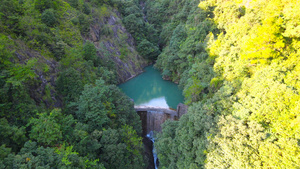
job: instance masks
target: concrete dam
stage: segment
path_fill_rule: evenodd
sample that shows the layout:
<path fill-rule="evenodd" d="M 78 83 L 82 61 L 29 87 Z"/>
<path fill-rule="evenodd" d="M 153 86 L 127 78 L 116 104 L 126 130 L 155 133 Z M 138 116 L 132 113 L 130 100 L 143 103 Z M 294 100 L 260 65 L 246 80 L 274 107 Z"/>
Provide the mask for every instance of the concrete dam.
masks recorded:
<path fill-rule="evenodd" d="M 161 129 L 161 124 L 163 124 L 166 120 L 170 119 L 171 120 L 178 120 L 181 116 L 187 112 L 187 106 L 183 104 L 179 103 L 177 107 L 177 110 L 166 108 L 155 107 L 145 106 L 136 106 L 134 107 L 137 112 L 140 116 L 140 118 L 142 122 L 143 136 L 145 136 L 151 132 L 151 131 L 160 132 L 161 132 L 162 128 Z"/>
<path fill-rule="evenodd" d="M 136 106 L 134 107 L 136 111 L 139 115 L 142 122 L 143 140 L 144 145 L 145 149 L 145 156 L 148 158 L 150 166 L 147 166 L 147 169 L 157 169 L 159 165 L 159 161 L 157 157 L 156 151 L 153 145 L 153 144 L 155 140 L 154 132 L 161 132 L 162 128 L 161 126 L 165 121 L 169 119 L 172 120 L 178 120 L 182 115 L 187 113 L 187 108 L 189 108 L 185 105 L 180 103 L 177 107 L 177 110 L 168 108 L 155 107 L 147 106 Z"/>

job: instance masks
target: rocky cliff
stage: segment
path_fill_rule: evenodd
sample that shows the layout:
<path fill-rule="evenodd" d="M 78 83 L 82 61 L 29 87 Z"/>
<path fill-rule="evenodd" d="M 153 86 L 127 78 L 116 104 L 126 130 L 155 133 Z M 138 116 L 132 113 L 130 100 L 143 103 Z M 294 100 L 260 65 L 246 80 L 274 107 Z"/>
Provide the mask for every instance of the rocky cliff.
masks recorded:
<path fill-rule="evenodd" d="M 122 22 L 120 13 L 116 10 L 108 7 L 105 8 L 106 11 L 104 15 L 97 7 L 91 9 L 91 13 L 85 16 L 88 24 L 85 33 L 82 29 L 82 25 L 76 22 L 81 22 L 83 14 L 78 13 L 75 9 L 70 7 L 68 4 L 64 4 L 65 11 L 59 11 L 66 14 L 60 19 L 57 28 L 45 27 L 38 17 L 30 16 L 36 24 L 24 23 L 29 25 L 23 28 L 26 30 L 26 35 L 21 35 L 25 37 L 9 36 L 5 35 L 1 37 L 1 44 L 4 44 L 3 49 L 11 52 L 10 62 L 14 64 L 13 68 L 8 68 L 10 72 L 8 76 L 22 76 L 23 83 L 30 91 L 26 91 L 38 106 L 42 104 L 48 107 L 59 107 L 63 106 L 62 99 L 57 91 L 56 81 L 60 74 L 69 67 L 73 67 L 76 71 L 81 72 L 82 80 L 85 81 L 85 72 L 89 71 L 101 77 L 101 73 L 96 66 L 92 69 L 89 61 L 82 56 L 82 50 L 86 41 L 91 41 L 96 48 L 96 54 L 101 60 L 105 60 L 114 64 L 108 69 L 113 69 L 116 73 L 117 83 L 121 83 L 141 73 L 143 68 L 150 63 L 140 56 L 136 50 L 135 46 L 135 42 L 131 34 L 127 32 Z M 32 75 L 22 75 L 22 71 L 32 72 Z M 87 62 L 84 64 L 84 58 Z M 88 78 L 86 81 L 91 82 Z"/>
<path fill-rule="evenodd" d="M 88 36 L 84 38 L 93 42 L 98 50 L 98 56 L 102 58 L 108 55 L 111 60 L 115 63 L 118 76 L 119 83 L 125 82 L 127 80 L 133 77 L 142 72 L 142 70 L 145 66 L 149 64 L 149 62 L 139 55 L 135 47 L 135 42 L 131 34 L 127 32 L 126 28 L 123 26 L 120 13 L 116 10 L 112 10 L 107 16 L 101 18 L 99 17 L 94 18 L 90 26 L 90 32 Z"/>
<path fill-rule="evenodd" d="M 31 49 L 22 41 L 18 40 L 14 40 L 14 46 L 9 46 L 14 49 L 13 55 L 15 56 L 10 58 L 12 63 L 15 63 L 16 67 L 18 68 L 21 75 L 24 79 L 23 83 L 27 86 L 29 90 L 28 92 L 30 96 L 35 102 L 39 107 L 42 103 L 47 107 L 62 107 L 62 102 L 57 95 L 55 88 L 55 83 L 59 71 L 58 68 L 58 62 L 52 58 L 46 57 L 40 52 L 36 50 Z M 15 87 L 21 84 L 14 84 L 12 81 L 12 85 Z M 30 72 L 34 73 L 29 77 L 27 77 Z M 28 73 L 28 69 L 30 70 Z"/>

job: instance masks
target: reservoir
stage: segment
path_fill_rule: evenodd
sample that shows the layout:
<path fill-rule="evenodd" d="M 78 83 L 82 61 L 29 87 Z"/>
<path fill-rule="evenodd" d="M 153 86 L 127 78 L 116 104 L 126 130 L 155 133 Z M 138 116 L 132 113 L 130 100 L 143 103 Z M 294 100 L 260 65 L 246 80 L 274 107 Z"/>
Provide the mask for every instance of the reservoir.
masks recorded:
<path fill-rule="evenodd" d="M 182 90 L 180 90 L 176 84 L 170 81 L 163 80 L 161 75 L 159 71 L 153 68 L 153 66 L 149 66 L 145 68 L 143 73 L 136 77 L 126 82 L 119 85 L 122 91 L 132 99 L 134 100 L 135 106 L 149 106 L 154 107 L 171 108 L 176 109 L 178 104 L 184 102 L 184 98 L 182 94 Z"/>

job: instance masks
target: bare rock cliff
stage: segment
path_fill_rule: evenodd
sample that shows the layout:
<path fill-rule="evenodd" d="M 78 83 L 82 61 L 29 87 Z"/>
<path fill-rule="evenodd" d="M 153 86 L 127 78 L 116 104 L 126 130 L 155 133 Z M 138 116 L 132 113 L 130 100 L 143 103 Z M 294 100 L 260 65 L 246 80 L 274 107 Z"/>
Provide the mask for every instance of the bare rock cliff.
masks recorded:
<path fill-rule="evenodd" d="M 122 23 L 120 14 L 116 11 L 112 11 L 109 16 L 100 18 L 94 18 L 94 19 L 90 27 L 90 33 L 88 37 L 85 37 L 85 40 L 89 40 L 93 42 L 98 50 L 98 56 L 102 58 L 107 56 L 114 61 L 118 75 L 118 79 L 120 84 L 142 72 L 142 69 L 150 63 L 140 56 L 136 50 L 135 46 L 135 42 L 131 34 L 127 32 L 125 28 Z"/>
<path fill-rule="evenodd" d="M 132 36 L 126 30 L 122 23 L 120 14 L 115 10 L 109 12 L 109 15 L 105 16 L 101 16 L 93 15 L 94 17 L 91 22 L 90 27 L 90 32 L 86 35 L 81 35 L 80 40 L 85 41 L 92 41 L 97 49 L 97 55 L 101 58 L 110 59 L 114 64 L 118 79 L 118 83 L 121 83 L 137 75 L 143 71 L 143 68 L 150 63 L 139 55 L 135 48 L 135 42 Z M 47 108 L 62 107 L 63 103 L 61 98 L 56 91 L 56 81 L 60 71 L 60 61 L 56 59 L 43 48 L 39 49 L 32 49 L 25 41 L 9 38 L 13 40 L 15 45 L 12 49 L 15 51 L 11 62 L 15 64 L 20 64 L 20 67 L 25 67 L 30 62 L 34 62 L 31 69 L 34 71 L 34 77 L 24 84 L 29 88 L 28 94 L 29 93 L 31 98 L 35 101 L 37 105 L 45 105 Z"/>

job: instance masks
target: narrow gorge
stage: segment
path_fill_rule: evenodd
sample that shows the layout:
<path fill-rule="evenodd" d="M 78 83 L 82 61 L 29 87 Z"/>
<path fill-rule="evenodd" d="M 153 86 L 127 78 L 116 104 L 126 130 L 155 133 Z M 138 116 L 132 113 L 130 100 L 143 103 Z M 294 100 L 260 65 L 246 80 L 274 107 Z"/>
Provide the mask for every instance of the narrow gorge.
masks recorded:
<path fill-rule="evenodd" d="M 143 141 L 145 148 L 145 153 L 146 157 L 150 160 L 150 165 L 147 167 L 152 169 L 154 163 L 156 167 L 158 165 L 153 162 L 158 161 L 157 156 L 153 153 L 154 149 L 153 144 L 155 139 L 155 135 L 157 132 L 161 132 L 162 127 L 160 126 L 167 120 L 178 120 L 180 116 L 187 112 L 187 107 L 182 104 L 183 100 L 182 92 L 175 83 L 168 81 L 163 80 L 160 72 L 151 66 L 145 68 L 143 73 L 132 79 L 126 82 L 119 85 L 122 91 L 126 93 L 131 99 L 134 103 L 135 111 L 139 114 L 142 124 L 142 131 Z"/>
<path fill-rule="evenodd" d="M 140 169 L 169 168 L 173 169 L 190 168 L 300 168 L 300 115 L 300 79 L 300 9 L 298 0 L 117 0 L 1 0 L 0 9 L 0 168 L 59 168 Z"/>

